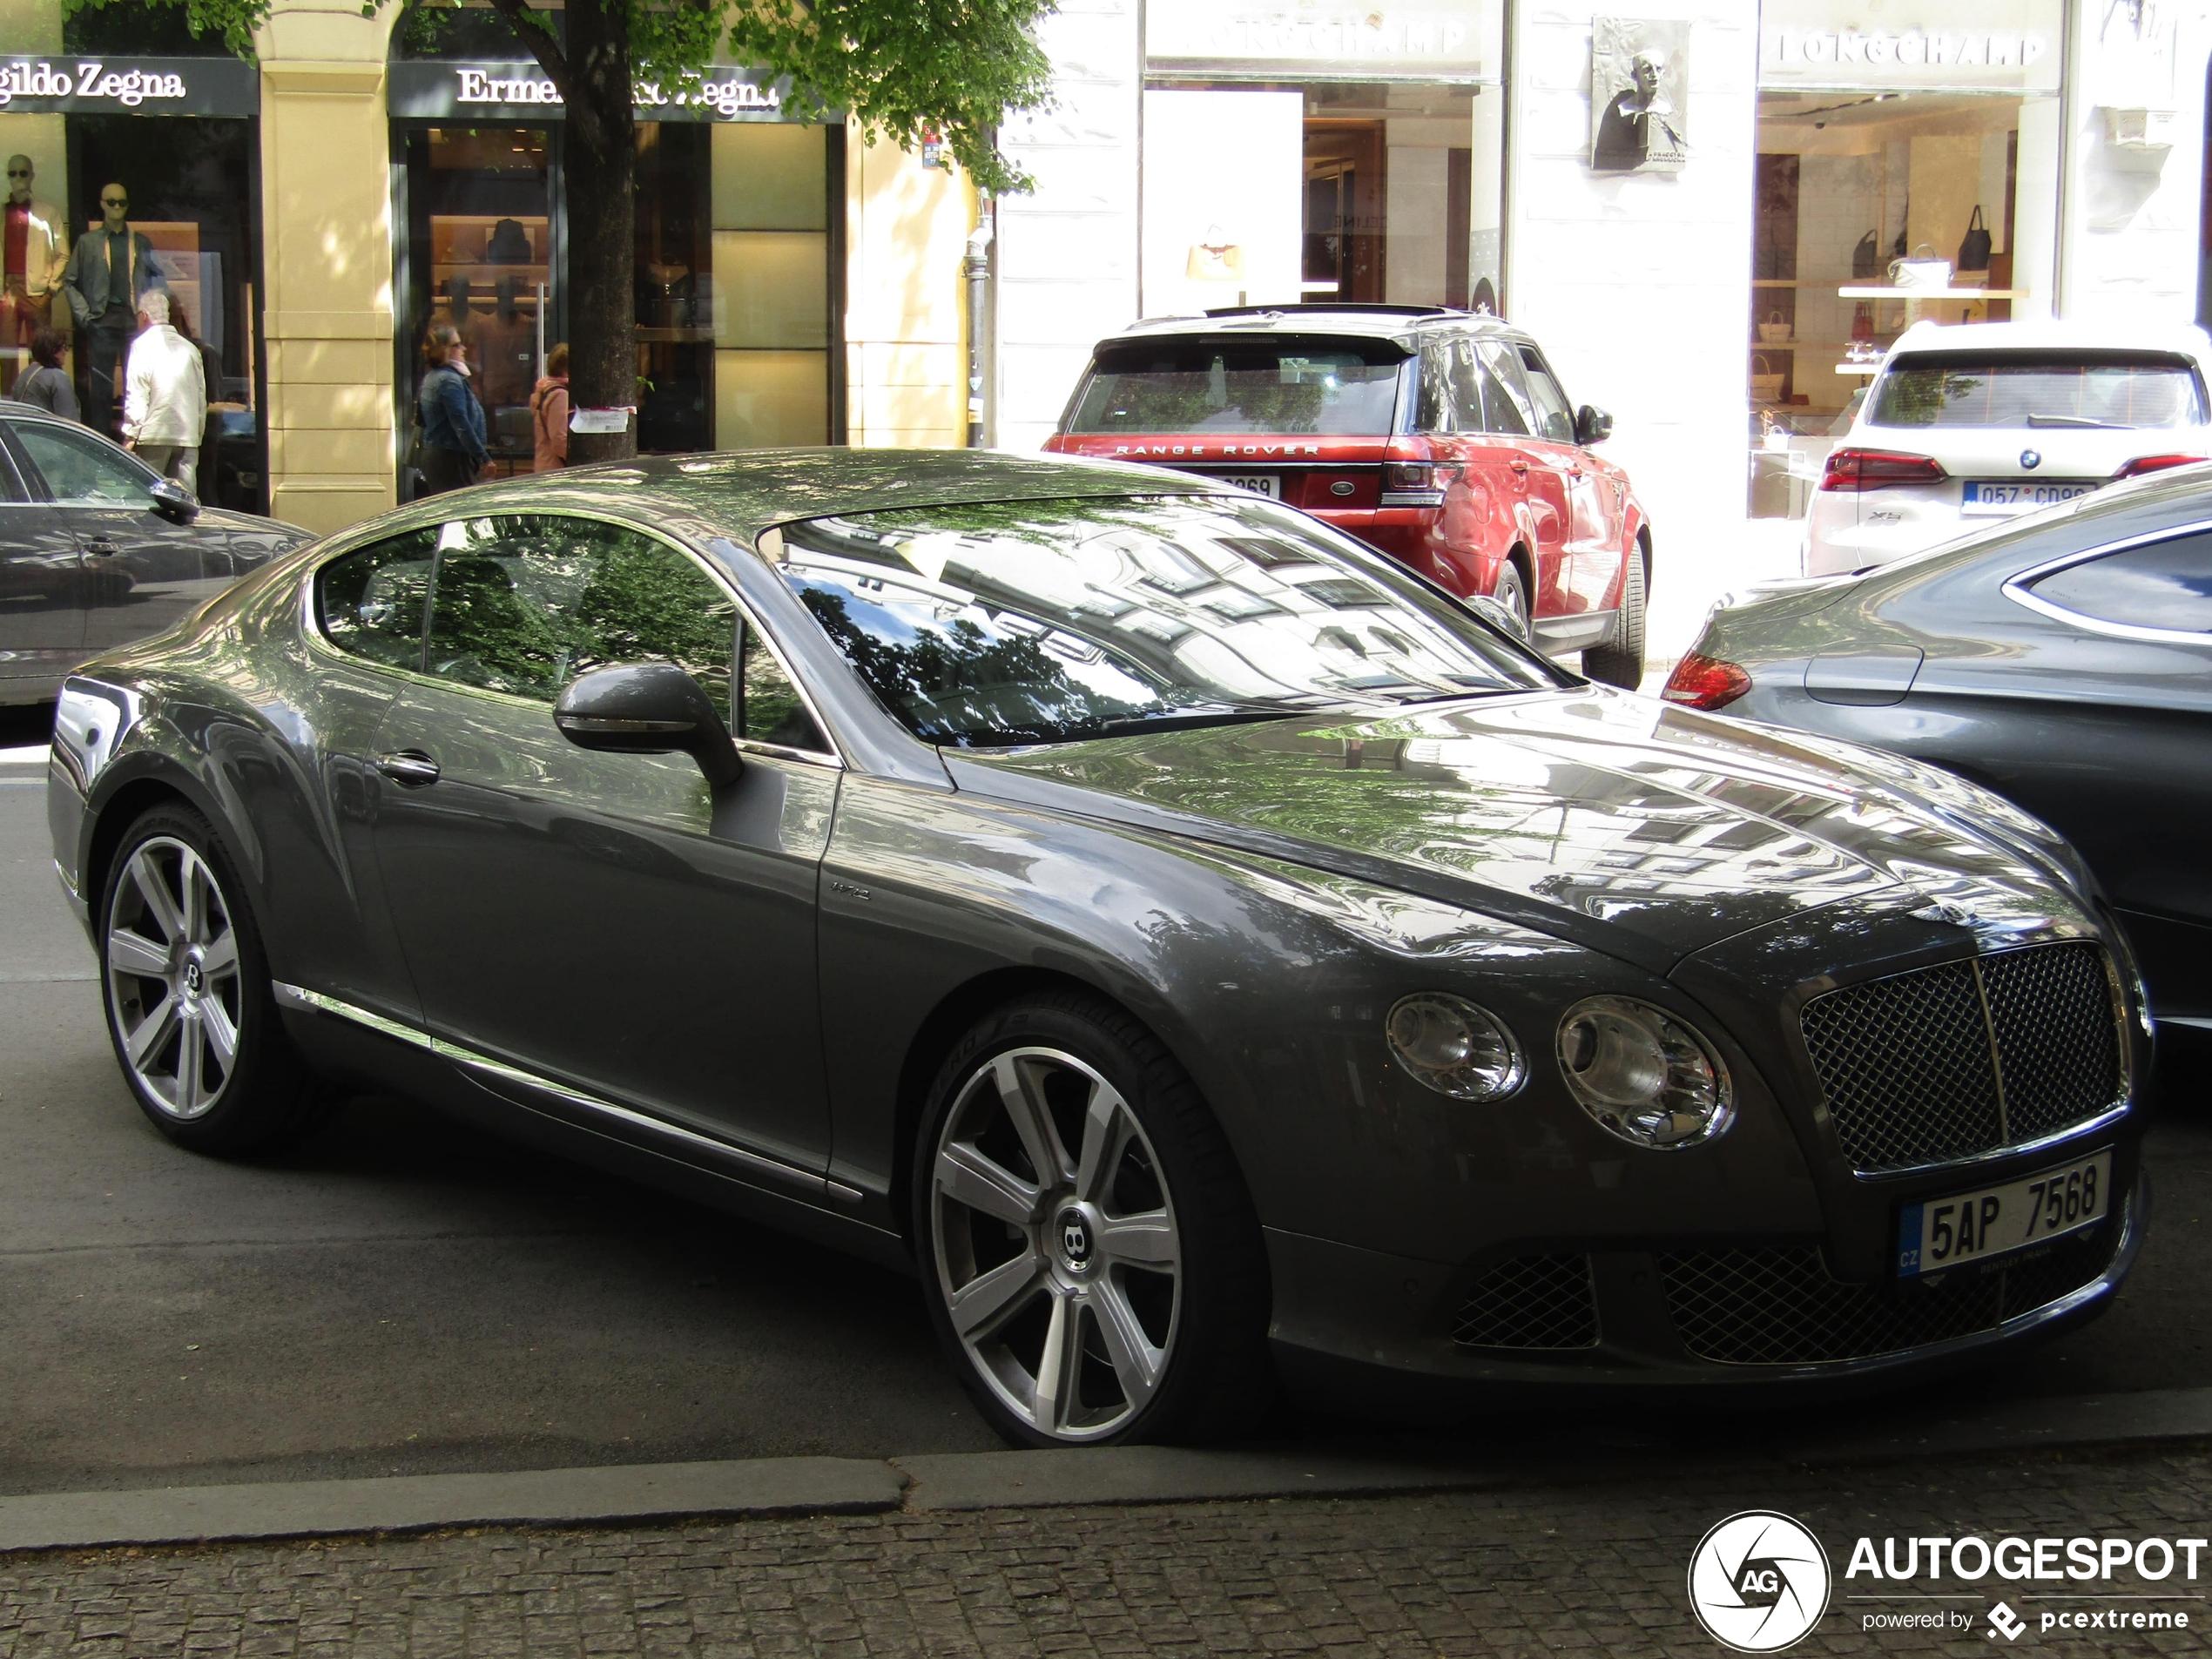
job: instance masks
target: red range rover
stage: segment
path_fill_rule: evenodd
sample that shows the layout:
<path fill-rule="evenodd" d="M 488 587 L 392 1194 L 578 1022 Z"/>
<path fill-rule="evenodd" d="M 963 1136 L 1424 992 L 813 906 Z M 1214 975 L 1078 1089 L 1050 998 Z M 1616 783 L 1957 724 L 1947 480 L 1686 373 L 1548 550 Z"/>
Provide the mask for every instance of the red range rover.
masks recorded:
<path fill-rule="evenodd" d="M 1550 655 L 1581 651 L 1585 673 L 1632 689 L 1642 676 L 1652 543 L 1649 527 L 1624 471 L 1592 451 L 1612 428 L 1602 410 L 1571 405 L 1534 340 L 1494 318 L 1430 307 L 1343 304 L 1233 308 L 1139 323 L 1100 344 L 1048 450 L 1152 463 L 1228 479 L 1305 510 L 1378 547 L 1460 596 L 1492 597 Z"/>

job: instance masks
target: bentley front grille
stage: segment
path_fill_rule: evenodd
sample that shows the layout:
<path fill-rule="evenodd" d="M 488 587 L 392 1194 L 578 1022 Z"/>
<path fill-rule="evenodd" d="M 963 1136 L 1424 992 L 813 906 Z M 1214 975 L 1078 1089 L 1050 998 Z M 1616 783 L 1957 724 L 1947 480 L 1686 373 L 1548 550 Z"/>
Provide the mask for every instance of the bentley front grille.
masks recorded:
<path fill-rule="evenodd" d="M 1663 1252 L 1657 1257 L 1663 1293 L 1682 1342 L 1698 1359 L 1729 1365 L 1800 1365 L 1877 1358 L 1987 1331 L 2055 1302 L 2094 1280 L 2112 1262 L 2122 1229 L 2108 1224 L 2066 1238 L 2034 1258 L 1973 1276 L 1953 1272 L 1934 1284 L 1849 1284 L 1833 1278 L 1818 1248 Z"/>
<path fill-rule="evenodd" d="M 1518 1257 L 1501 1264 L 1477 1281 L 1460 1311 L 1453 1341 L 1463 1346 L 1524 1350 L 1585 1349 L 1595 1346 L 1599 1334 L 1589 1259 L 1583 1254 Z"/>
<path fill-rule="evenodd" d="M 1939 1163 L 2031 1142 L 2097 1116 L 2121 1101 L 2124 1088 L 2121 1006 L 2101 948 L 2088 941 L 2024 948 L 1883 978 L 1828 993 L 1805 1004 L 1800 1028 L 1844 1152 L 1856 1171 L 1873 1173 Z"/>

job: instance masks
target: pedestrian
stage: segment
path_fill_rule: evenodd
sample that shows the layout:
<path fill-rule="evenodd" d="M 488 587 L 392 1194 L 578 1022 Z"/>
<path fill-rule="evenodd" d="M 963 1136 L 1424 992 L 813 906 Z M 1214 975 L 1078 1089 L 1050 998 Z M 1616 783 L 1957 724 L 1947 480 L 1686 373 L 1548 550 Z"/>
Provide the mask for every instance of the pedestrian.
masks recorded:
<path fill-rule="evenodd" d="M 156 288 L 145 293 L 138 301 L 141 332 L 132 344 L 127 362 L 124 436 L 134 452 L 153 469 L 189 489 L 195 484 L 198 455 L 206 421 L 207 391 L 200 352 L 170 324 L 170 294 Z"/>
<path fill-rule="evenodd" d="M 18 375 L 10 395 L 17 401 L 39 408 L 71 421 L 81 421 L 80 407 L 72 380 L 61 366 L 66 346 L 65 336 L 54 327 L 43 327 L 36 331 L 30 346 L 34 366 Z"/>
<path fill-rule="evenodd" d="M 137 325 L 138 303 L 150 290 L 167 290 L 149 238 L 129 226 L 129 194 L 123 185 L 112 182 L 101 188 L 102 227 L 81 238 L 70 253 L 62 284 L 77 328 L 84 336 L 89 370 L 84 422 L 111 435 L 116 434 L 120 373 Z"/>
<path fill-rule="evenodd" d="M 538 380 L 530 400 L 535 431 L 535 471 L 546 472 L 567 466 L 570 402 L 568 374 L 570 349 L 565 342 L 554 345 L 546 358 L 546 374 Z"/>
<path fill-rule="evenodd" d="M 423 495 L 430 495 L 468 487 L 489 462 L 483 411 L 469 384 L 465 347 L 457 329 L 448 322 L 432 327 L 425 341 L 426 372 L 418 390 L 417 412 L 421 435 Z"/>
<path fill-rule="evenodd" d="M 182 305 L 172 306 L 172 323 L 179 334 L 200 356 L 206 394 L 206 415 L 199 442 L 194 491 L 202 502 L 219 504 L 219 461 L 224 409 L 236 409 L 239 406 L 226 400 L 224 365 L 221 353 L 195 334 L 187 311 Z"/>

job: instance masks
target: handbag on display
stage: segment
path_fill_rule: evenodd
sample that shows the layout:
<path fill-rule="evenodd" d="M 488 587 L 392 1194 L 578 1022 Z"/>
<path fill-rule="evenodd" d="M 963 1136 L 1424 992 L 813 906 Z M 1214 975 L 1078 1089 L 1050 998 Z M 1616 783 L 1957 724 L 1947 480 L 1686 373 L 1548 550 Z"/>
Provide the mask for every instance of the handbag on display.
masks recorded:
<path fill-rule="evenodd" d="M 1950 262 L 1936 258 L 1931 246 L 1923 242 L 1910 258 L 1899 258 L 1892 261 L 1890 271 L 1891 282 L 1899 289 L 1943 290 L 1949 287 L 1952 268 Z"/>
<path fill-rule="evenodd" d="M 1770 312 L 1768 320 L 1757 324 L 1757 332 L 1762 341 L 1767 343 L 1782 343 L 1790 341 L 1793 331 L 1791 323 L 1787 320 L 1780 308 Z"/>
<path fill-rule="evenodd" d="M 1871 280 L 1878 274 L 1880 265 L 1880 253 L 1878 232 L 1870 229 L 1859 240 L 1853 251 L 1851 274 L 1854 280 Z"/>
<path fill-rule="evenodd" d="M 1982 209 L 1979 204 L 1973 209 L 1967 229 L 1958 251 L 1957 269 L 1961 272 L 1986 272 L 1989 269 L 1993 250 L 1992 233 L 1984 222 Z"/>

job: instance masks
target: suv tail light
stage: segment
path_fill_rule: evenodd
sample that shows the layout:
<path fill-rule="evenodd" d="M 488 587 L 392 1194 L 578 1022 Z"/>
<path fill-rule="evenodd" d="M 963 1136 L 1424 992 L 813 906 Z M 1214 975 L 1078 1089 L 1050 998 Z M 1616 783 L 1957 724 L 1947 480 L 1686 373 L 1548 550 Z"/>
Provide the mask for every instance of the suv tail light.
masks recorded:
<path fill-rule="evenodd" d="M 1949 476 L 1940 464 L 1930 457 L 1905 453 L 1844 447 L 1830 453 L 1820 486 L 1822 490 L 1859 491 L 1894 485 L 1937 483 Z"/>
<path fill-rule="evenodd" d="M 1383 464 L 1379 506 L 1388 508 L 1435 508 L 1443 505 L 1446 486 L 1457 469 L 1454 465 L 1437 463 L 1428 458 L 1428 446 L 1420 440 L 1398 439 L 1392 442 Z"/>
<path fill-rule="evenodd" d="M 1751 678 L 1740 665 L 1692 651 L 1684 655 L 1676 665 L 1662 691 L 1662 699 L 1703 711 L 1715 711 L 1740 698 L 1751 688 Z"/>
<path fill-rule="evenodd" d="M 2124 464 L 2113 475 L 2114 481 L 2139 476 L 2174 468 L 2202 463 L 2209 457 L 2202 454 L 2168 453 L 2134 457 Z"/>

